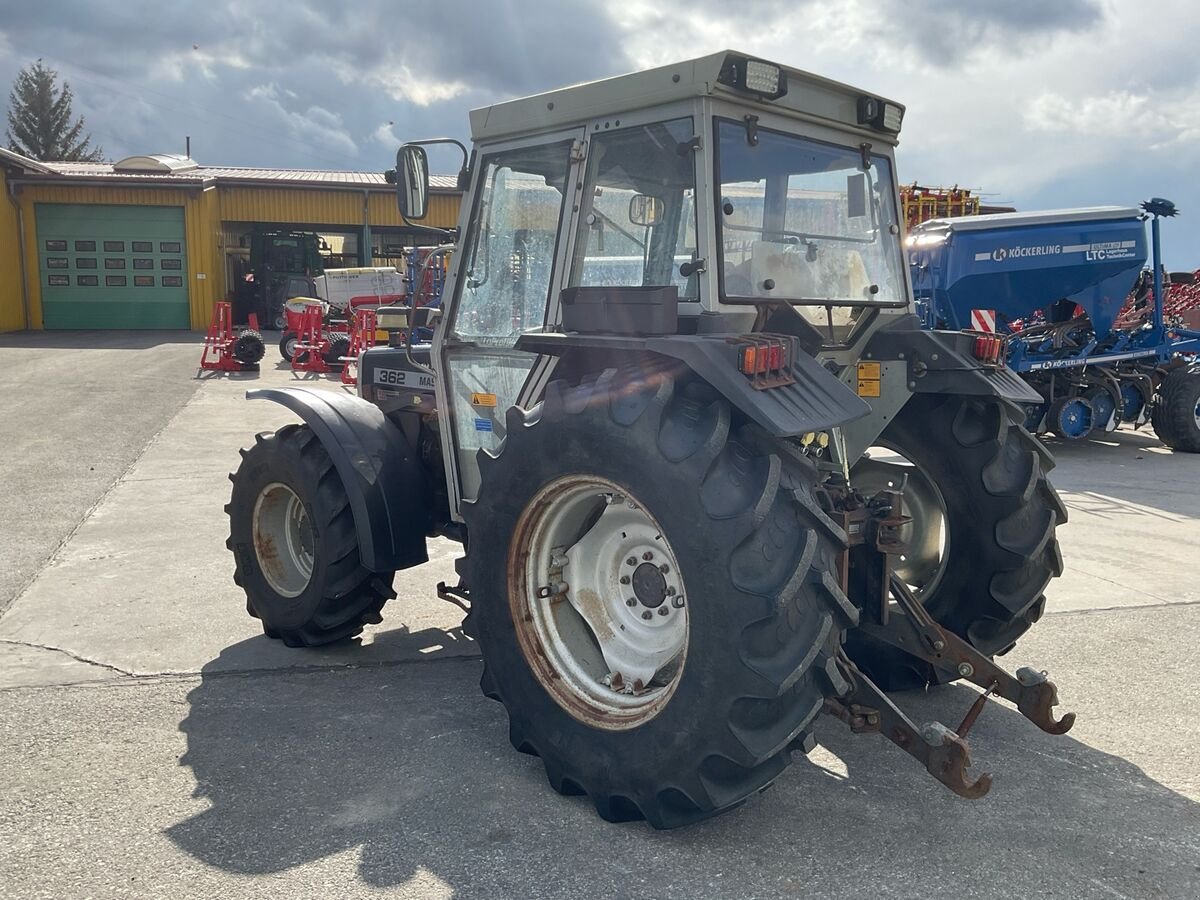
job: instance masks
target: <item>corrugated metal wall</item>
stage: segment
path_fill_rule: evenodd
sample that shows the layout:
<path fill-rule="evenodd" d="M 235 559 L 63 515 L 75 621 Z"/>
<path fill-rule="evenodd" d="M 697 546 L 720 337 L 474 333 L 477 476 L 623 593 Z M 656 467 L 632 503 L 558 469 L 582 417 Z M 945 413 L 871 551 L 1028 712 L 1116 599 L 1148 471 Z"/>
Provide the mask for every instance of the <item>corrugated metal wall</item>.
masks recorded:
<path fill-rule="evenodd" d="M 187 251 L 189 308 L 192 328 L 207 328 L 215 300 L 223 296 L 222 261 L 216 249 L 220 226 L 217 217 L 216 190 L 188 190 L 88 185 L 22 185 L 19 196 L 24 218 L 26 247 L 25 270 L 29 276 L 30 326 L 39 330 L 43 326 L 36 232 L 35 203 L 51 203 L 179 206 L 184 208 Z"/>
<path fill-rule="evenodd" d="M 34 206 L 38 203 L 145 205 L 171 205 L 184 207 L 188 268 L 189 310 L 193 329 L 207 329 L 215 301 L 227 294 L 223 237 L 223 222 L 255 222 L 325 226 L 353 230 L 363 227 L 363 191 L 289 188 L 217 186 L 202 190 L 62 183 L 20 185 L 18 196 L 23 213 L 26 248 L 23 270 L 28 273 L 30 327 L 43 328 Z M 0 330 L 24 328 L 15 209 L 4 199 L 0 199 L 0 272 L 12 272 L 18 276 L 0 279 Z M 403 226 L 391 191 L 372 191 L 367 194 L 370 227 L 398 227 Z M 456 225 L 461 196 L 454 194 L 433 194 L 430 199 L 429 215 L 421 224 L 449 227 Z"/>
<path fill-rule="evenodd" d="M 0 331 L 20 330 L 25 328 L 20 242 L 17 210 L 9 200 L 4 169 L 0 169 Z"/>
<path fill-rule="evenodd" d="M 262 187 L 244 187 L 220 186 L 222 221 L 289 223 L 351 227 L 361 227 L 363 223 L 363 193 L 359 191 Z M 369 196 L 369 222 L 372 227 L 400 226 L 404 224 L 399 215 L 394 195 L 390 192 L 370 191 Z M 430 197 L 429 216 L 421 223 L 441 227 L 452 227 L 457 224 L 460 195 L 435 194 Z"/>

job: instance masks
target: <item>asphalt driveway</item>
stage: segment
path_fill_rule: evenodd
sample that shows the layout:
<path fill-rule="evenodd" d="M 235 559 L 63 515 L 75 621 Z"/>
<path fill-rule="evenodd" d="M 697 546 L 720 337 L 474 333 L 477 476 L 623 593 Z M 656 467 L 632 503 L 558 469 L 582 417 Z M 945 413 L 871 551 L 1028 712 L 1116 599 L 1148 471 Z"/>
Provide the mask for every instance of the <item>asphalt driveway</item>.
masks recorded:
<path fill-rule="evenodd" d="M 971 733 L 975 769 L 996 776 L 992 794 L 978 803 L 957 799 L 881 738 L 852 736 L 832 719 L 820 723 L 821 747 L 737 812 L 670 834 L 601 822 L 584 798 L 561 798 L 549 789 L 538 761 L 510 750 L 504 711 L 478 694 L 479 663 L 456 608 L 434 599 L 435 582 L 451 578 L 456 545 L 434 542 L 431 563 L 398 579 L 400 595 L 361 642 L 324 651 L 290 651 L 262 636 L 232 581 L 223 507 L 239 446 L 291 419 L 280 406 L 243 400 L 245 387 L 293 381 L 271 354 L 260 375 L 195 380 L 196 337 L 83 338 L 0 337 L 3 422 L 24 422 L 4 471 L 24 524 L 0 542 L 9 601 L 0 623 L 0 897 L 721 897 L 1188 898 L 1200 897 L 1200 659 L 1200 595 L 1188 564 L 1200 539 L 1200 458 L 1171 454 L 1145 434 L 1063 447 L 1055 477 L 1073 516 L 1062 534 L 1068 572 L 1052 586 L 1048 615 L 1005 662 L 1049 669 L 1079 724 L 1065 737 L 1046 736 L 1008 709 L 992 704 Z M 915 718 L 956 724 L 975 694 L 958 686 L 901 698 Z M 69 380 L 73 372 L 91 372 L 88 390 Z"/>

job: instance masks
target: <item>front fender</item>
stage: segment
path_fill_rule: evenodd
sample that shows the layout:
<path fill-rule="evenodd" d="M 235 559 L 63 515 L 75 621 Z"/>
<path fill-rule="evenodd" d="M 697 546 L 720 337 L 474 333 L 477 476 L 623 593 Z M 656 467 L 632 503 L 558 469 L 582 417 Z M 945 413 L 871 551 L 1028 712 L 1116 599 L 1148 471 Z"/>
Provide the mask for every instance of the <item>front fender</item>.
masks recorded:
<path fill-rule="evenodd" d="M 430 484 L 415 449 L 410 445 L 399 428 L 389 421 L 378 408 L 363 399 L 339 392 L 297 387 L 247 391 L 247 399 L 275 401 L 297 414 L 308 425 L 330 457 L 346 490 L 355 522 L 362 565 L 372 572 L 390 572 L 427 562 L 426 538 L 431 522 Z"/>

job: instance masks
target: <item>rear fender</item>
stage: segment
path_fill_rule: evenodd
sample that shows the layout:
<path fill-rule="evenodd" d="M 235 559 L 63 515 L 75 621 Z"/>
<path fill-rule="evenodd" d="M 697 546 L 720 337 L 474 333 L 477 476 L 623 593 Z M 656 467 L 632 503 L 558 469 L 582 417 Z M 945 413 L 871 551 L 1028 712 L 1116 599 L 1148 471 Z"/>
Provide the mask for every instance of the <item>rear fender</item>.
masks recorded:
<path fill-rule="evenodd" d="M 878 361 L 904 361 L 907 371 L 907 385 L 910 392 L 973 396 L 993 396 L 1015 403 L 1041 403 L 1044 398 L 1008 366 L 998 367 L 985 366 L 971 355 L 972 335 L 960 332 L 923 330 L 915 317 L 904 317 L 893 327 L 878 330 L 864 348 L 863 359 Z"/>
<path fill-rule="evenodd" d="M 344 486 L 353 513 L 362 565 L 372 572 L 391 572 L 427 562 L 426 538 L 431 526 L 431 493 L 427 475 L 415 450 L 398 427 L 388 420 L 378 408 L 365 400 L 340 392 L 298 387 L 294 388 L 250 390 L 247 399 L 271 400 L 296 413 L 311 429 L 331 458 Z"/>
<path fill-rule="evenodd" d="M 684 366 L 722 395 L 731 405 L 776 437 L 793 437 L 838 426 L 870 414 L 872 408 L 814 358 L 801 352 L 792 363 L 793 384 L 759 390 L 736 367 L 736 355 L 725 335 L 677 335 L 646 338 L 583 334 L 531 334 L 520 337 L 517 349 L 554 356 L 570 356 L 580 364 L 564 368 L 593 372 L 624 363 L 653 366 L 648 360 L 673 361 Z"/>

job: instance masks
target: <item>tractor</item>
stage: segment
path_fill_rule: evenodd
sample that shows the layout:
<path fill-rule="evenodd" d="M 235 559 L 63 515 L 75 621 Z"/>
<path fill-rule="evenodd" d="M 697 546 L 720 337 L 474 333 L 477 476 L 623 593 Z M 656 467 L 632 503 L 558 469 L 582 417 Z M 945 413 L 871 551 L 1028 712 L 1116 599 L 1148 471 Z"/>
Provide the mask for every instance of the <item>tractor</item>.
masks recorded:
<path fill-rule="evenodd" d="M 439 316 L 430 345 L 408 341 L 360 355 L 358 396 L 301 388 L 251 390 L 249 397 L 282 403 L 300 419 L 244 449 L 227 508 L 236 579 L 267 636 L 300 648 L 354 639 L 396 595 L 397 573 L 427 562 L 427 539 L 440 536 L 463 544 L 457 583 L 439 585 L 438 595 L 468 610 L 463 627 L 482 652 L 481 692 L 505 706 L 515 749 L 539 756 L 554 790 L 588 796 L 602 818 L 676 828 L 730 809 L 771 785 L 793 757 L 814 747 L 813 722 L 823 713 L 891 739 L 961 797 L 986 794 L 991 777 L 971 774 L 967 732 L 992 694 L 1005 699 L 1046 732 L 1066 732 L 1075 716 L 1055 717 L 1055 685 L 1030 668 L 1011 675 L 994 663 L 1043 614 L 1045 585 L 1063 570 L 1055 532 L 1066 512 L 1047 478 L 1053 459 L 1022 424 L 1036 393 L 1007 369 L 995 343 L 968 332 L 924 330 L 915 310 L 901 235 L 894 156 L 905 108 L 886 98 L 740 53 L 729 52 L 473 110 L 471 151 L 449 139 L 407 143 L 398 150 L 394 181 L 401 215 L 416 225 L 428 210 L 430 144 L 461 151 L 464 200 Z M 966 678 L 983 689 L 958 729 L 910 720 L 889 692 Z"/>

